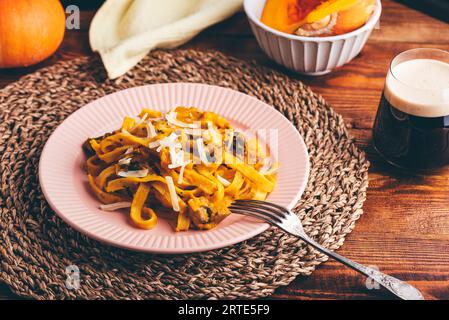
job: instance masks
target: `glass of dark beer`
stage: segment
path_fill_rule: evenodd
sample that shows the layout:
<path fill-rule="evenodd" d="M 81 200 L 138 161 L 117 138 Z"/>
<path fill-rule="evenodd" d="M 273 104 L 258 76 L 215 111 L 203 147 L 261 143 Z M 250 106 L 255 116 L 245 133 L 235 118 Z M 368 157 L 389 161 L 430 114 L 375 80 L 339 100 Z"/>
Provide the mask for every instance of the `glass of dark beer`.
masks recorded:
<path fill-rule="evenodd" d="M 422 48 L 409 50 L 398 54 L 391 62 L 386 79 L 383 93 L 377 113 L 373 130 L 373 142 L 375 148 L 385 160 L 394 165 L 405 169 L 424 170 L 437 168 L 449 164 L 449 52 L 437 49 Z"/>

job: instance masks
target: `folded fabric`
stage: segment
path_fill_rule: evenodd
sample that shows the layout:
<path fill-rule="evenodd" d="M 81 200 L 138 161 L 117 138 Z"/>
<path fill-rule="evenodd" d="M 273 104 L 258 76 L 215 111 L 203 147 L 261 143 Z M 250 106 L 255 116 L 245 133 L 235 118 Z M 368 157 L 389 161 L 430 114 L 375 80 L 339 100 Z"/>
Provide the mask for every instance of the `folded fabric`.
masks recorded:
<path fill-rule="evenodd" d="M 107 0 L 98 11 L 92 21 L 89 32 L 90 44 L 93 50 L 99 52 L 110 79 L 119 77 L 132 68 L 154 48 L 173 48 L 186 42 L 209 26 L 225 19 L 239 10 L 242 4 L 242 0 Z"/>

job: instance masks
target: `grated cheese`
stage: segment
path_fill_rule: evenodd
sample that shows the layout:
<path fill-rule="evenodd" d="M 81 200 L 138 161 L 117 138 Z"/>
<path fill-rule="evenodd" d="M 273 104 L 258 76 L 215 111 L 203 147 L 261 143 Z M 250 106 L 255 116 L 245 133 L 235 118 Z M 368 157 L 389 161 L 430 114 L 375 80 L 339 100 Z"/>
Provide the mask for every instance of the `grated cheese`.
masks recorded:
<path fill-rule="evenodd" d="M 184 165 L 184 152 L 182 149 L 178 151 L 177 152 L 176 147 L 172 147 L 174 148 L 170 148 L 169 152 L 170 152 L 171 163 L 168 165 L 169 169 L 180 167 L 183 165 Z"/>
<path fill-rule="evenodd" d="M 195 129 L 200 127 L 201 126 L 197 123 L 185 123 L 181 121 L 177 120 L 177 113 L 173 111 L 171 111 L 165 115 L 165 117 L 168 122 L 169 123 L 175 125 L 179 127 Z"/>
<path fill-rule="evenodd" d="M 263 161 L 263 165 L 259 170 L 258 169 L 259 173 L 264 174 L 271 168 L 271 161 L 269 159 L 265 158 Z"/>
<path fill-rule="evenodd" d="M 124 158 L 119 160 L 118 163 L 120 165 L 129 165 L 131 162 L 132 158 L 130 157 L 126 158 Z"/>
<path fill-rule="evenodd" d="M 147 122 L 146 124 L 147 132 L 147 138 L 153 138 L 157 136 L 157 134 L 155 128 L 151 122 Z"/>
<path fill-rule="evenodd" d="M 179 206 L 178 197 L 176 193 L 175 184 L 174 186 L 173 178 L 170 176 L 166 176 L 165 179 L 166 180 L 170 195 L 172 206 L 174 211 L 179 212 L 180 210 Z"/>
<path fill-rule="evenodd" d="M 128 208 L 131 207 L 131 202 L 117 202 L 115 203 L 103 205 L 100 205 L 100 209 L 106 211 L 113 211 L 124 208 Z"/>
<path fill-rule="evenodd" d="M 143 170 L 127 171 L 119 171 L 117 174 L 118 176 L 128 178 L 126 177 L 142 178 L 147 176 L 149 171 L 148 169 L 141 169 Z"/>
<path fill-rule="evenodd" d="M 151 142 L 150 142 L 148 146 L 148 147 L 152 149 L 160 146 L 159 140 Z"/>
<path fill-rule="evenodd" d="M 200 128 L 192 129 L 188 128 L 184 128 L 183 131 L 187 134 L 193 136 L 202 136 L 202 131 L 204 131 Z"/>
<path fill-rule="evenodd" d="M 148 115 L 149 114 L 145 113 L 142 118 L 137 118 L 137 121 L 136 121 L 134 126 L 129 130 L 132 131 L 135 129 L 147 119 Z"/>
<path fill-rule="evenodd" d="M 173 132 L 167 137 L 159 141 L 159 147 L 157 148 L 157 152 L 161 151 L 163 147 L 168 147 L 169 149 L 171 163 L 168 165 L 169 169 L 180 167 L 184 164 L 184 151 L 182 150 L 182 146 L 180 142 L 177 141 L 178 135 Z"/>
<path fill-rule="evenodd" d="M 278 167 L 272 168 L 274 167 L 271 168 L 263 173 L 261 174 L 266 175 L 270 175 L 275 174 L 278 170 L 279 168 Z"/>
<path fill-rule="evenodd" d="M 223 184 L 223 186 L 227 187 L 231 185 L 231 182 L 217 174 L 216 176 L 217 180 Z"/>
<path fill-rule="evenodd" d="M 157 150 L 159 153 L 162 149 L 162 147 L 167 147 L 180 145 L 179 142 L 175 141 L 177 140 L 178 136 L 176 133 L 172 132 L 169 136 L 165 137 L 164 138 L 159 140 L 160 147 Z"/>
<path fill-rule="evenodd" d="M 264 163 L 262 167 L 258 170 L 260 174 L 265 175 L 272 174 L 276 172 L 277 170 L 277 168 L 274 168 L 273 170 L 273 166 L 270 160 L 266 158 L 265 160 L 264 158 Z"/>

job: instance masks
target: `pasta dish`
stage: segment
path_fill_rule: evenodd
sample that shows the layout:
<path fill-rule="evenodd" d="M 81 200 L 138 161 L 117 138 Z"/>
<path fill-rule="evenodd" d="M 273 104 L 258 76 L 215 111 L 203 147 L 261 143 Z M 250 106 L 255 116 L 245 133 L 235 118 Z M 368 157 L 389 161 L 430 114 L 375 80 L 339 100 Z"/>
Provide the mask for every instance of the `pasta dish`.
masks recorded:
<path fill-rule="evenodd" d="M 88 139 L 82 147 L 87 155 L 86 166 L 90 188 L 102 203 L 100 209 L 108 211 L 129 208 L 130 220 L 136 227 L 150 229 L 154 227 L 160 214 L 168 215 L 174 218 L 176 231 L 185 231 L 191 229 L 212 229 L 230 213 L 228 206 L 236 199 L 253 199 L 264 200 L 275 187 L 276 179 L 277 162 L 271 160 L 270 152 L 259 136 L 248 137 L 242 132 L 234 129 L 226 119 L 212 112 L 204 111 L 191 107 L 178 107 L 165 114 L 155 110 L 143 109 L 137 117 L 125 117 L 119 129 L 100 137 Z"/>

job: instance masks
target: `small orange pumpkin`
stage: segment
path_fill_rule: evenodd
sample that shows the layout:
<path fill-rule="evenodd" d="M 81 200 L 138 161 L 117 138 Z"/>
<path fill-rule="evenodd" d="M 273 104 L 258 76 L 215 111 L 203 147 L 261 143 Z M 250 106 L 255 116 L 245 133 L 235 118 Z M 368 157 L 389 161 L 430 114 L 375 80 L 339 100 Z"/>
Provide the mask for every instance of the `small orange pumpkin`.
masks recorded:
<path fill-rule="evenodd" d="M 63 40 L 65 29 L 65 12 L 59 0 L 0 0 L 0 68 L 8 68 L 29 66 L 40 62 L 52 55 L 58 48 Z"/>

